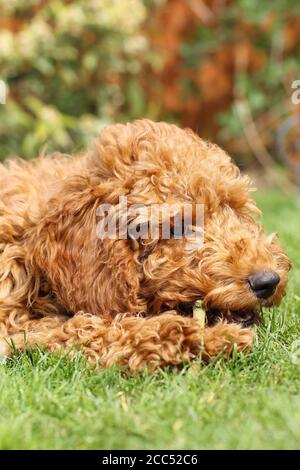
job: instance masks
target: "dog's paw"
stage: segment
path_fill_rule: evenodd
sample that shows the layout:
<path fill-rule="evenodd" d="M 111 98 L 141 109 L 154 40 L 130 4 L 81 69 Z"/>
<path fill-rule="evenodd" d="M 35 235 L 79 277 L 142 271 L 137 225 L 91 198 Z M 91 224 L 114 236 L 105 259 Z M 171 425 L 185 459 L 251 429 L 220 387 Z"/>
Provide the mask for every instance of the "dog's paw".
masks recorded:
<path fill-rule="evenodd" d="M 239 325 L 232 323 L 224 323 L 220 322 L 214 326 L 206 329 L 205 332 L 205 350 L 210 358 L 218 356 L 222 351 L 227 356 L 229 356 L 233 350 L 235 344 L 238 352 L 251 350 L 254 336 L 255 336 L 255 329 L 243 328 Z"/>

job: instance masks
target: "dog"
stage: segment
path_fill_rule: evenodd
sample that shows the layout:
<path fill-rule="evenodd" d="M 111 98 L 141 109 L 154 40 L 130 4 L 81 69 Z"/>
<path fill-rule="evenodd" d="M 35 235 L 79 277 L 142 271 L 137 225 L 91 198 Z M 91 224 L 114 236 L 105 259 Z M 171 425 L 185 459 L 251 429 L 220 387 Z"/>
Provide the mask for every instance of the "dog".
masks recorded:
<path fill-rule="evenodd" d="M 125 125 L 112 125 L 102 131 L 91 150 L 74 157 L 58 154 L 27 162 L 20 160 L 7 161 L 0 168 L 0 351 L 2 357 L 11 355 L 15 349 L 40 346 L 52 351 L 63 348 L 73 355 L 75 346 L 100 367 L 125 366 L 133 373 L 147 368 L 153 370 L 170 365 L 178 366 L 199 357 L 206 362 L 222 354 L 229 357 L 234 347 L 239 351 L 251 350 L 255 329 L 262 308 L 279 304 L 285 294 L 291 263 L 274 235 L 267 236 L 257 220 L 260 212 L 251 196 L 251 183 L 220 147 L 205 141 L 190 130 L 183 130 L 174 125 L 139 120 Z M 165 239 L 160 236 L 101 238 L 96 234 L 99 223 L 99 206 L 106 204 L 117 209 L 121 195 L 126 198 L 129 211 L 135 205 L 148 208 L 155 205 L 202 206 L 204 213 L 203 243 L 189 242 L 187 237 Z M 200 299 L 207 319 L 204 328 L 193 315 L 193 304 Z M 129 216 L 130 223 L 140 228 L 147 218 L 146 213 Z M 115 220 L 120 224 L 120 217 L 115 210 Z"/>

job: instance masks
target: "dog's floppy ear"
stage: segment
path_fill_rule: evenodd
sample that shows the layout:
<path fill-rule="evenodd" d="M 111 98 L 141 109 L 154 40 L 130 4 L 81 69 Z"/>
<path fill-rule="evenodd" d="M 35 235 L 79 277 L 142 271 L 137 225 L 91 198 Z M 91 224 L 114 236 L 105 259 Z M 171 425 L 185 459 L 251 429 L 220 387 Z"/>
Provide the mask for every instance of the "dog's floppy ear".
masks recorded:
<path fill-rule="evenodd" d="M 48 203 L 47 215 L 39 222 L 30 235 L 31 242 L 30 253 L 27 262 L 30 269 L 39 271 L 47 280 L 53 293 L 66 309 L 73 313 L 81 310 L 110 317 L 115 314 L 142 310 L 137 304 L 137 295 L 139 283 L 135 261 L 127 240 L 98 239 L 96 231 L 97 221 L 96 213 L 100 203 L 99 192 L 95 192 L 87 177 L 76 176 L 71 178 L 63 184 L 61 191 Z"/>

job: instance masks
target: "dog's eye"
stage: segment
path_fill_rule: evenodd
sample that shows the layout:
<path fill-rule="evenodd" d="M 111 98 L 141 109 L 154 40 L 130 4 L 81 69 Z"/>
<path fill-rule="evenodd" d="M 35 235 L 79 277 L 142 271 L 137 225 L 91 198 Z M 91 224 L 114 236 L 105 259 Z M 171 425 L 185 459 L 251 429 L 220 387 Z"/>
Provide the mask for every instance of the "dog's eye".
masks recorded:
<path fill-rule="evenodd" d="M 173 226 L 170 227 L 170 234 L 175 237 L 178 238 L 189 237 L 187 236 L 192 235 L 196 233 L 197 231 L 197 227 L 189 225 L 185 225 L 184 227 L 180 226 L 179 227 Z"/>
<path fill-rule="evenodd" d="M 175 226 L 170 226 L 170 235 L 173 237 L 177 237 L 178 239 L 178 237 L 182 238 L 182 232 L 183 232 L 181 227 L 179 228 Z"/>

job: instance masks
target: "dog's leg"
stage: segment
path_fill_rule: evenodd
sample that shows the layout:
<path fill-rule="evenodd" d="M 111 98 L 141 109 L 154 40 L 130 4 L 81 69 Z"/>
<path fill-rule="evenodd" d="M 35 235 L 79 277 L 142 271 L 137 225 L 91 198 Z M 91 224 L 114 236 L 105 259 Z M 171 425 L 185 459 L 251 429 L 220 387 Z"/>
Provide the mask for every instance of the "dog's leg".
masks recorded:
<path fill-rule="evenodd" d="M 38 277 L 35 278 L 28 273 L 24 263 L 25 253 L 23 246 L 15 244 L 1 243 L 3 236 L 1 224 L 0 223 L 0 358 L 6 355 L 11 351 L 7 347 L 7 341 L 4 339 L 16 337 L 18 343 L 22 346 L 21 336 L 24 344 L 24 335 L 30 336 L 31 332 L 42 331 L 48 329 L 50 331 L 60 326 L 66 319 L 63 315 L 62 309 L 54 302 L 52 297 L 45 294 L 39 298 L 40 281 Z M 10 234 L 9 229 L 7 231 L 8 237 Z"/>
<path fill-rule="evenodd" d="M 114 319 L 110 324 L 95 315 L 79 313 L 61 324 L 55 323 L 51 329 L 47 323 L 43 324 L 43 320 L 38 320 L 27 335 L 21 333 L 11 336 L 12 346 L 9 341 L 1 340 L 0 347 L 2 354 L 9 355 L 14 347 L 18 348 L 31 347 L 35 345 L 43 346 L 52 351 L 63 347 L 71 352 L 74 345 L 78 345 L 92 362 L 98 362 L 101 367 L 108 367 L 113 365 L 128 366 L 131 371 L 135 372 L 146 367 L 152 370 L 168 365 L 177 365 L 188 362 L 194 358 L 201 356 L 205 362 L 224 351 L 225 356 L 229 356 L 236 342 L 238 352 L 251 348 L 253 333 L 250 329 L 242 329 L 237 325 L 220 323 L 212 327 L 201 329 L 196 319 L 189 318 L 171 313 L 165 313 L 158 316 L 145 318 L 132 316 Z"/>

